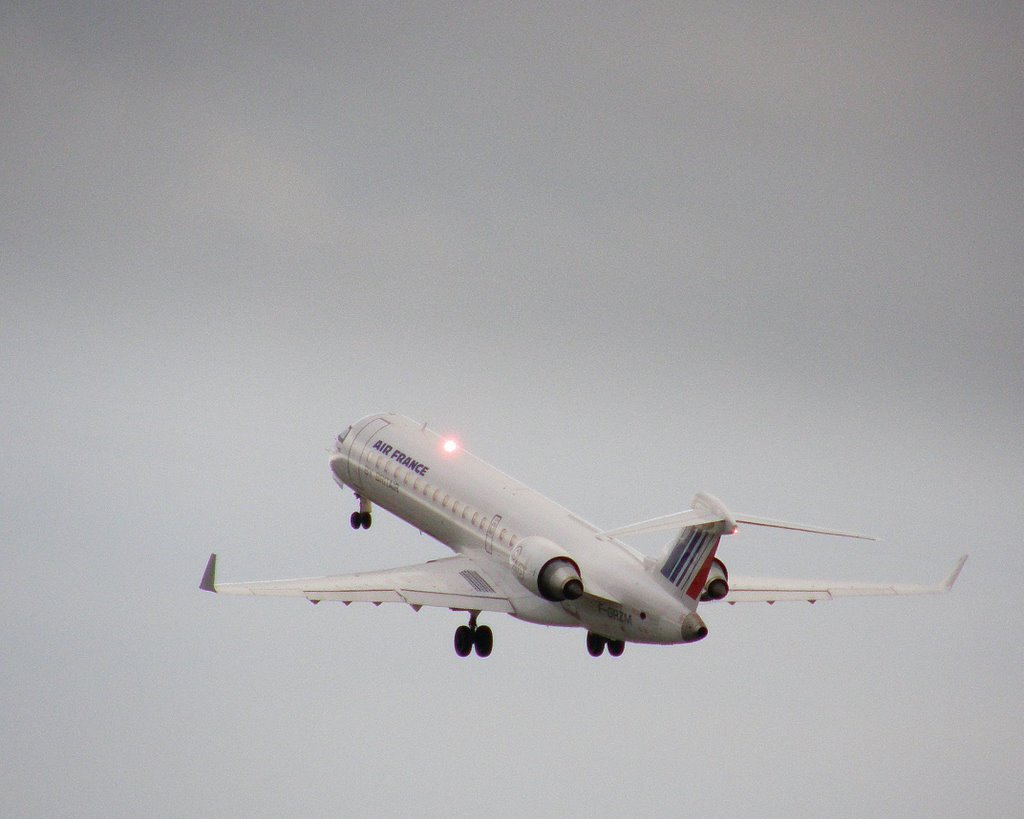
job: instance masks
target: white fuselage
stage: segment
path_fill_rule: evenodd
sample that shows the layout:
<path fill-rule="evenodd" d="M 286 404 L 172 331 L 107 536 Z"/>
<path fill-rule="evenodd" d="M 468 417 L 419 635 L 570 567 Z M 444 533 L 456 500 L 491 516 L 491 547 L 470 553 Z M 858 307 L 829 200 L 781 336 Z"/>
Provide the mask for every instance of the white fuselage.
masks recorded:
<path fill-rule="evenodd" d="M 515 617 L 540 624 L 582 627 L 611 639 L 663 644 L 684 642 L 680 624 L 695 607 L 693 601 L 679 597 L 657 572 L 651 571 L 643 556 L 547 498 L 456 446 L 446 452 L 444 438 L 413 420 L 393 413 L 366 416 L 340 436 L 330 463 L 336 481 L 456 551 L 481 561 L 510 565 L 517 544 L 529 536 L 543 536 L 559 546 L 577 563 L 586 593 L 577 600 L 552 602 L 534 593 L 515 598 Z"/>

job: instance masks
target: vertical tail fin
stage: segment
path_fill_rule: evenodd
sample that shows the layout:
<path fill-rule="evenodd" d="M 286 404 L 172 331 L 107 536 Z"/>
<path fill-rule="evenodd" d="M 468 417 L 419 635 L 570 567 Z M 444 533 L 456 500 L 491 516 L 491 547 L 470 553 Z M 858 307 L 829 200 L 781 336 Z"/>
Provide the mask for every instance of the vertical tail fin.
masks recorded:
<path fill-rule="evenodd" d="M 704 525 L 684 528 L 670 549 L 659 569 L 663 577 L 687 597 L 698 600 L 708 575 L 721 535 L 720 524 L 706 524 Z"/>
<path fill-rule="evenodd" d="M 683 528 L 673 543 L 669 545 L 661 562 L 656 568 L 665 579 L 674 586 L 686 597 L 696 602 L 699 598 L 710 571 L 721 536 L 735 530 L 735 521 L 718 499 L 704 493 L 699 493 L 692 500 L 693 509 L 708 513 L 716 519 L 707 522 Z"/>

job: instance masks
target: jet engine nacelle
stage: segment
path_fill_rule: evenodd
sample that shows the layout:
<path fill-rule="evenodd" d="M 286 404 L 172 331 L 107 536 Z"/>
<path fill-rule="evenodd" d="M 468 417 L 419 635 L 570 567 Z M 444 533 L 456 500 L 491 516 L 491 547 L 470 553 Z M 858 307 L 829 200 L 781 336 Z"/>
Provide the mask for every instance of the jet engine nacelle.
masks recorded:
<path fill-rule="evenodd" d="M 550 601 L 575 600 L 583 594 L 584 588 L 577 564 L 554 542 L 539 536 L 530 536 L 519 541 L 509 554 L 509 562 L 515 576 L 529 590 Z"/>
<path fill-rule="evenodd" d="M 728 577 L 728 572 L 725 564 L 717 558 L 713 558 L 710 570 L 702 592 L 700 596 L 700 601 L 719 600 L 723 598 L 727 595 L 729 590 Z"/>

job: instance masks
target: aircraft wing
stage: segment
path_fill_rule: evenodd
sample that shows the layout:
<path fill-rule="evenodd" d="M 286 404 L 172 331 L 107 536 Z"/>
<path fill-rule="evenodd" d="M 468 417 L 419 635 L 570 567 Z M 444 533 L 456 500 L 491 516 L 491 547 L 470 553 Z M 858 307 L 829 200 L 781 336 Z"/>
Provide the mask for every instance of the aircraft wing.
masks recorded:
<path fill-rule="evenodd" d="M 779 580 L 759 578 L 731 578 L 729 592 L 721 601 L 732 604 L 739 602 L 765 602 L 772 604 L 778 601 L 807 601 L 812 602 L 850 596 L 885 596 L 946 593 L 951 589 L 967 559 L 965 555 L 960 558 L 944 581 L 933 585 L 856 583 L 813 580 Z"/>
<path fill-rule="evenodd" d="M 515 610 L 510 597 L 502 591 L 496 579 L 488 576 L 488 570 L 463 554 L 415 565 L 385 570 L 341 575 L 283 580 L 223 583 L 216 581 L 216 554 L 211 554 L 199 588 L 220 594 L 303 597 L 315 603 L 323 601 L 386 603 L 405 603 L 418 610 L 421 606 L 434 606 L 457 610 L 511 613 Z"/>

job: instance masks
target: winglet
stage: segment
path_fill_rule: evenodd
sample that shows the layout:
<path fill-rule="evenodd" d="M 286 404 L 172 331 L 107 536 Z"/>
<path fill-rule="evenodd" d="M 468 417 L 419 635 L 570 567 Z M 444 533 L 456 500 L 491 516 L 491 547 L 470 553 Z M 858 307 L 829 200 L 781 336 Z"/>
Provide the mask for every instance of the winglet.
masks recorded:
<path fill-rule="evenodd" d="M 202 590 L 216 593 L 215 580 L 217 555 L 215 553 L 210 556 L 199 587 Z"/>
<path fill-rule="evenodd" d="M 947 592 L 951 590 L 958 577 L 968 558 L 968 555 L 964 554 L 958 561 L 949 575 L 942 584 L 942 590 Z"/>

